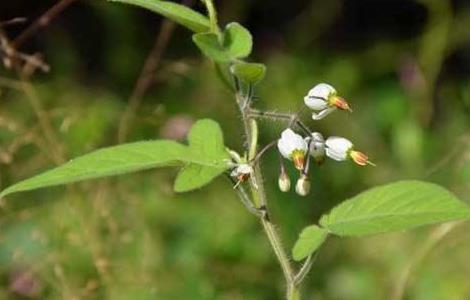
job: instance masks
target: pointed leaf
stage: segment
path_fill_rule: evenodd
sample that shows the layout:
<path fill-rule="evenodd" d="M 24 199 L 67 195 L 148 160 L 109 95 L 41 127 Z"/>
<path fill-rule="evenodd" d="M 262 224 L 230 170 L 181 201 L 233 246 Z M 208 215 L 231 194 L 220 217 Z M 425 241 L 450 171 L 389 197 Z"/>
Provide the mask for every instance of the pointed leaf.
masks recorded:
<path fill-rule="evenodd" d="M 254 84 L 260 81 L 264 78 L 266 71 L 266 65 L 258 63 L 253 63 L 237 62 L 231 66 L 231 72 L 243 81 L 247 83 Z"/>
<path fill-rule="evenodd" d="M 391 184 L 375 187 L 347 200 L 336 207 L 328 214 L 321 217 L 320 224 L 332 233 L 342 236 L 360 236 L 408 229 L 423 225 L 470 218 L 470 208 L 445 189 L 435 184 L 418 181 L 400 181 Z"/>
<path fill-rule="evenodd" d="M 101 149 L 71 160 L 63 165 L 33 177 L 20 182 L 8 188 L 0 193 L 0 197 L 2 197 L 15 192 L 31 190 L 43 187 L 65 184 L 83 180 L 108 176 L 123 174 L 140 170 L 153 168 L 158 166 L 177 165 L 181 159 L 188 152 L 187 147 L 176 142 L 163 140 L 159 141 L 137 142 Z"/>
<path fill-rule="evenodd" d="M 130 143 L 102 149 L 95 151 L 72 160 L 63 165 L 13 185 L 0 193 L 0 197 L 16 192 L 31 190 L 39 188 L 64 184 L 90 179 L 122 174 L 162 166 L 185 166 L 178 177 L 175 187 L 181 192 L 200 187 L 208 183 L 215 177 L 228 169 L 227 160 L 229 156 L 225 150 L 222 132 L 217 122 L 205 118 L 195 123 L 188 136 L 189 146 L 166 140 Z"/>
<path fill-rule="evenodd" d="M 210 25 L 209 19 L 205 16 L 193 10 L 186 6 L 172 2 L 167 1 L 153 0 L 108 0 L 114 2 L 119 2 L 139 6 L 147 9 L 162 15 L 176 22 L 177 23 L 186 27 L 194 32 L 204 32 L 209 31 Z"/>
<path fill-rule="evenodd" d="M 328 233 L 326 230 L 315 225 L 311 225 L 303 229 L 299 236 L 299 237 L 294 246 L 292 251 L 293 259 L 299 261 L 305 258 L 316 251 L 323 243 L 326 240 Z"/>

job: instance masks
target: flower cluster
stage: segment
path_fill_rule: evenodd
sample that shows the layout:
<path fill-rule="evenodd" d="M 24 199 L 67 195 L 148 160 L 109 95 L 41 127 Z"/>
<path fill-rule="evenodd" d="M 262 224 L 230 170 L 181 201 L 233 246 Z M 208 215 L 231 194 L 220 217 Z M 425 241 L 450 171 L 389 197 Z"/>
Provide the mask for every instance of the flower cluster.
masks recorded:
<path fill-rule="evenodd" d="M 364 153 L 355 150 L 353 143 L 346 138 L 333 136 L 329 137 L 325 140 L 322 134 L 318 132 L 311 133 L 310 136 L 304 137 L 294 132 L 291 128 L 287 128 L 282 133 L 280 138 L 277 143 L 278 149 L 281 155 L 285 158 L 293 162 L 295 168 L 300 171 L 300 177 L 297 182 L 295 190 L 300 195 L 308 195 L 310 188 L 310 184 L 308 178 L 308 171 L 311 158 L 318 164 L 322 164 L 326 157 L 339 161 L 351 160 L 360 165 L 372 164 Z M 348 103 L 342 98 L 338 96 L 336 90 L 331 86 L 325 83 L 321 83 L 312 88 L 304 98 L 304 102 L 310 109 L 314 110 L 311 117 L 315 120 L 319 120 L 337 109 L 352 111 Z M 281 190 L 285 192 L 289 190 L 290 186 L 290 181 L 282 165 L 279 180 L 279 186 Z"/>
<path fill-rule="evenodd" d="M 321 133 L 317 132 L 312 132 L 304 127 L 304 130 L 309 134 L 305 137 L 293 131 L 290 127 L 282 132 L 281 136 L 277 141 L 277 147 L 281 156 L 286 159 L 292 162 L 295 168 L 301 172 L 295 186 L 295 190 L 297 194 L 304 196 L 308 194 L 310 190 L 310 182 L 308 176 L 311 161 L 319 165 L 322 164 L 327 157 L 337 161 L 353 160 L 356 164 L 363 166 L 368 164 L 373 165 L 365 154 L 356 150 L 352 142 L 345 138 L 341 137 L 332 136 L 325 139 Z M 312 110 L 312 119 L 317 120 L 322 119 L 329 114 L 338 109 L 352 112 L 352 110 L 347 102 L 337 94 L 336 90 L 330 85 L 322 83 L 312 88 L 304 98 L 305 105 Z M 231 175 L 237 182 L 236 186 L 252 177 L 253 169 L 252 165 L 254 161 L 247 161 L 246 157 L 240 157 L 236 152 L 231 153 L 232 158 L 235 162 Z M 291 184 L 290 179 L 281 160 L 281 170 L 278 182 L 281 191 L 286 192 L 290 190 Z M 274 112 L 269 116 L 275 116 Z"/>

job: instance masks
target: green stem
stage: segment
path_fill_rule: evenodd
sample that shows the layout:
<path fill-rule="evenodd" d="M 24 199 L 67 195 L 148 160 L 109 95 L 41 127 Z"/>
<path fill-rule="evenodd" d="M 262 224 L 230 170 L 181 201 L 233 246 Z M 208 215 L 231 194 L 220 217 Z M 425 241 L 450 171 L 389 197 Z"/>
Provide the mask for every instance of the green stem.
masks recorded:
<path fill-rule="evenodd" d="M 296 285 L 292 284 L 289 288 L 288 286 L 287 299 L 288 300 L 300 300 L 301 298 L 300 290 L 299 289 Z"/>
<path fill-rule="evenodd" d="M 210 23 L 210 31 L 217 34 L 219 37 L 220 35 L 220 30 L 218 26 L 217 15 L 217 13 L 212 0 L 203 0 L 208 12 Z"/>
<path fill-rule="evenodd" d="M 282 269 L 287 285 L 287 300 L 300 300 L 300 293 L 294 282 L 295 274 L 285 251 L 282 245 L 281 239 L 275 229 L 275 227 L 271 221 L 267 208 L 267 203 L 261 170 L 259 164 L 259 160 L 254 163 L 253 179 L 250 183 L 250 185 L 254 206 L 264 212 L 260 219 L 263 228 Z M 256 155 L 258 138 L 258 129 L 256 121 L 252 118 L 249 117 L 250 106 L 244 106 L 246 101 L 239 91 L 236 94 L 238 104 L 239 104 L 243 122 L 246 139 L 249 144 L 248 147 L 249 159 L 253 159 Z"/>

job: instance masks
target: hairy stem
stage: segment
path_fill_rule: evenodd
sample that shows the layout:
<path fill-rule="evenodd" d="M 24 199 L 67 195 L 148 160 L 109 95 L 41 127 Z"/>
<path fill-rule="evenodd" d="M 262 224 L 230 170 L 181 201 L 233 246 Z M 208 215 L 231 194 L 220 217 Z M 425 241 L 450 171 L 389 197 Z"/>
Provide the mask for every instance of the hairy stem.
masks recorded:
<path fill-rule="evenodd" d="M 254 163 L 254 171 L 253 176 L 254 180 L 250 182 L 250 185 L 254 206 L 264 212 L 260 218 L 261 223 L 265 233 L 276 256 L 282 269 L 287 285 L 287 300 L 300 300 L 300 294 L 294 282 L 295 275 L 288 257 L 273 223 L 271 221 L 267 207 L 267 201 L 264 189 L 264 185 L 261 171 L 258 159 Z M 236 96 L 241 112 L 248 149 L 249 157 L 250 160 L 255 158 L 257 150 L 258 133 L 257 124 L 253 117 L 249 117 L 250 107 L 245 103 L 249 104 L 251 99 L 247 99 L 242 95 L 240 90 L 238 90 Z M 247 97 L 251 97 L 250 93 Z"/>

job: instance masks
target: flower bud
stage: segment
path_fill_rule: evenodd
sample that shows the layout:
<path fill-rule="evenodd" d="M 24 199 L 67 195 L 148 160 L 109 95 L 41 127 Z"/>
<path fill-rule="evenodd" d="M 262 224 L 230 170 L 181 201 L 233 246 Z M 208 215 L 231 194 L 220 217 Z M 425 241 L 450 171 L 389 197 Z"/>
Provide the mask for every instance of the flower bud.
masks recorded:
<path fill-rule="evenodd" d="M 310 181 L 306 175 L 304 174 L 302 174 L 300 178 L 298 180 L 296 184 L 295 190 L 297 194 L 302 195 L 300 196 L 305 196 L 309 194 L 311 186 Z"/>
<path fill-rule="evenodd" d="M 278 185 L 281 191 L 283 192 L 287 192 L 290 190 L 291 182 L 289 177 L 285 171 L 281 169 L 281 173 L 278 180 Z"/>

